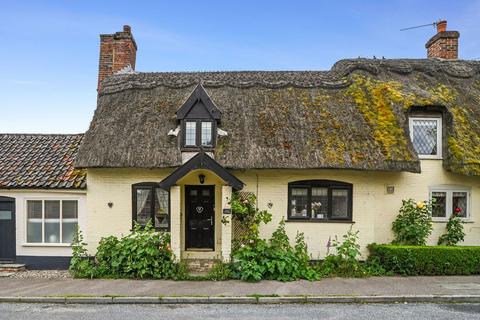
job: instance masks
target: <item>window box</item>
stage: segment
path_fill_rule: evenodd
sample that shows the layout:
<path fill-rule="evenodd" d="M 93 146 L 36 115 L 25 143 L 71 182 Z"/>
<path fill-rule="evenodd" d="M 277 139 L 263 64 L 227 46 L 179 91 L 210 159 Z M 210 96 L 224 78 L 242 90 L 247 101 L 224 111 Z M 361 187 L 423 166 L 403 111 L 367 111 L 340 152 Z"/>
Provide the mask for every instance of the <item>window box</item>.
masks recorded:
<path fill-rule="evenodd" d="M 338 181 L 324 180 L 306 180 L 304 181 L 297 181 L 289 183 L 288 188 L 288 209 L 287 216 L 289 221 L 314 221 L 318 222 L 333 221 L 341 221 L 352 222 L 352 184 Z"/>

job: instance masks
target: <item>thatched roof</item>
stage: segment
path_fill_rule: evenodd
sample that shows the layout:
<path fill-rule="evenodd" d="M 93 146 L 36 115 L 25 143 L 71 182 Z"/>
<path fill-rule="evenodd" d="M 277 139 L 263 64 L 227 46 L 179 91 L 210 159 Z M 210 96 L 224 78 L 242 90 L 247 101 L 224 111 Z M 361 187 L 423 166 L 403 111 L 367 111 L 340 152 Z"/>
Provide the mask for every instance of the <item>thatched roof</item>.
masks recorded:
<path fill-rule="evenodd" d="M 0 134 L 0 189 L 28 188 L 55 189 L 86 189 L 86 169 L 74 169 L 74 161 L 77 155 L 78 147 L 82 140 L 84 134 Z"/>
<path fill-rule="evenodd" d="M 356 59 L 338 61 L 330 71 L 252 72 L 133 73 L 112 76 L 105 81 L 99 94 L 97 110 L 80 150 L 76 165 L 82 167 L 135 167 L 150 168 L 181 166 L 181 155 L 178 138 L 166 134 L 177 126 L 175 114 L 195 88 L 200 82 L 222 114 L 220 128 L 228 132 L 227 136 L 219 137 L 214 159 L 227 168 L 243 169 L 254 168 L 338 168 L 369 170 L 400 170 L 419 172 L 420 168 L 418 159 L 408 136 L 407 114 L 412 106 L 444 106 L 448 121 L 444 164 L 447 169 L 459 173 L 480 175 L 480 61 L 403 60 L 378 60 Z"/>

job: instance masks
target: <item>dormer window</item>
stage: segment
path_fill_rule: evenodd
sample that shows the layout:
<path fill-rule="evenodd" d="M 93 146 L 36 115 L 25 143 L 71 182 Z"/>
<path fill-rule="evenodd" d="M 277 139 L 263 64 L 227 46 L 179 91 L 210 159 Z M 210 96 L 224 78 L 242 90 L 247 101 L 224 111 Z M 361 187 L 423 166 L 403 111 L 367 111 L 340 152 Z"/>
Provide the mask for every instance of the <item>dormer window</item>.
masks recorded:
<path fill-rule="evenodd" d="M 185 125 L 184 126 L 183 145 L 187 148 L 204 146 L 203 147 L 214 147 L 214 141 L 213 130 L 214 126 L 212 121 L 198 120 L 189 120 L 184 121 Z"/>
<path fill-rule="evenodd" d="M 197 146 L 196 137 L 197 137 L 196 122 L 194 121 L 186 121 L 185 130 L 185 146 Z"/>
<path fill-rule="evenodd" d="M 202 121 L 201 124 L 201 145 L 204 146 L 213 146 L 213 137 L 212 122 L 208 121 Z"/>
<path fill-rule="evenodd" d="M 221 115 L 220 111 L 210 98 L 202 86 L 198 85 L 187 100 L 177 112 L 177 120 L 179 120 L 181 124 L 181 147 L 188 150 L 202 147 L 209 148 L 214 148 L 216 143 L 217 127 L 220 121 Z"/>
<path fill-rule="evenodd" d="M 414 147 L 420 159 L 442 159 L 442 117 L 419 117 L 410 117 L 409 120 L 410 137 Z"/>

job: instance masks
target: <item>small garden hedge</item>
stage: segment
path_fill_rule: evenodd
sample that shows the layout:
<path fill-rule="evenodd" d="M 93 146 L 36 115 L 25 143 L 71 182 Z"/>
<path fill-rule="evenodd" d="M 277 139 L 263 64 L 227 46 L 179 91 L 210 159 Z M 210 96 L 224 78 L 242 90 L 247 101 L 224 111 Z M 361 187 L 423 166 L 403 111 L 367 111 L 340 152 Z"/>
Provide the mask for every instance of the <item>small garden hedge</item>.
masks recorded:
<path fill-rule="evenodd" d="M 370 259 L 378 262 L 387 272 L 391 272 L 402 275 L 463 275 L 480 274 L 480 247 L 466 246 L 409 246 L 387 245 L 370 244 L 368 248 L 370 252 Z"/>

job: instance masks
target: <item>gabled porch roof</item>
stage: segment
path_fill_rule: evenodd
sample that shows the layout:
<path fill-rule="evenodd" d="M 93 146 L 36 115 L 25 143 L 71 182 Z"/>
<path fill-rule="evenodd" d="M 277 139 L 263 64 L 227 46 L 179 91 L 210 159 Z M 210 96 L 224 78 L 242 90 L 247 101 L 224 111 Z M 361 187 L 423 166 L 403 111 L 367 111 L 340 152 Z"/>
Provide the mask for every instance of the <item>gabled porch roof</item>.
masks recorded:
<path fill-rule="evenodd" d="M 193 170 L 202 169 L 210 170 L 230 185 L 233 189 L 237 190 L 241 190 L 245 184 L 237 178 L 202 150 L 201 151 L 184 164 L 178 168 L 168 176 L 159 183 L 160 187 L 166 190 L 169 190 L 171 186 L 175 185 L 177 182 L 179 180 Z"/>

